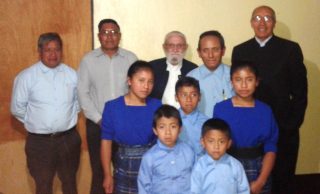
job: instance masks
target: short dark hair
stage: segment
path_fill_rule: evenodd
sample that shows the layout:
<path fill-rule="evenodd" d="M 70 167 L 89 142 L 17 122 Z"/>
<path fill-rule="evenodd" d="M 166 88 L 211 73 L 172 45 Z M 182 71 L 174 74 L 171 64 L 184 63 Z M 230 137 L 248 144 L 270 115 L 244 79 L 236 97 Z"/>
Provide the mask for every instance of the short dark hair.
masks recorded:
<path fill-rule="evenodd" d="M 231 137 L 231 131 L 229 126 L 228 123 L 221 119 L 217 118 L 212 118 L 210 119 L 209 119 L 203 124 L 202 129 L 201 136 L 204 137 L 208 131 L 213 130 L 217 130 L 223 133 L 230 139 Z"/>
<path fill-rule="evenodd" d="M 146 70 L 150 71 L 154 76 L 154 72 L 152 67 L 150 63 L 142 60 L 138 60 L 134 62 L 129 68 L 127 73 L 127 77 L 132 78 L 133 75 L 142 70 Z"/>
<path fill-rule="evenodd" d="M 101 30 L 103 25 L 107 23 L 111 23 L 117 26 L 120 32 L 120 27 L 118 23 L 113 19 L 104 19 L 100 21 L 98 25 L 98 29 L 100 33 L 100 29 Z"/>
<path fill-rule="evenodd" d="M 246 68 L 250 70 L 256 77 L 256 79 L 259 79 L 259 72 L 256 65 L 250 62 L 243 61 L 241 62 L 234 63 L 231 65 L 230 72 L 230 79 L 232 79 L 232 75 L 236 72 L 242 69 L 246 69 Z"/>
<path fill-rule="evenodd" d="M 185 86 L 190 87 L 194 87 L 200 95 L 200 90 L 199 81 L 196 79 L 192 77 L 184 76 L 182 77 L 176 82 L 175 89 L 176 94 L 177 94 L 179 89 Z"/>
<path fill-rule="evenodd" d="M 218 38 L 220 43 L 221 49 L 224 49 L 225 47 L 225 42 L 223 37 L 221 33 L 215 30 L 212 30 L 204 32 L 200 35 L 198 43 L 198 50 L 200 50 L 201 44 L 200 44 L 202 39 L 205 37 L 210 36 L 216 37 Z"/>
<path fill-rule="evenodd" d="M 153 128 L 156 128 L 157 122 L 160 118 L 164 117 L 168 118 L 172 117 L 177 119 L 180 127 L 181 125 L 182 127 L 182 120 L 179 112 L 175 107 L 166 104 L 159 107 L 154 114 L 153 121 Z"/>
<path fill-rule="evenodd" d="M 47 32 L 49 33 L 44 33 L 39 36 L 38 43 L 38 49 L 42 49 L 43 48 L 45 44 L 49 43 L 47 42 L 55 41 L 59 44 L 60 48 L 61 48 L 61 50 L 63 45 L 62 40 L 58 33 L 54 32 Z"/>

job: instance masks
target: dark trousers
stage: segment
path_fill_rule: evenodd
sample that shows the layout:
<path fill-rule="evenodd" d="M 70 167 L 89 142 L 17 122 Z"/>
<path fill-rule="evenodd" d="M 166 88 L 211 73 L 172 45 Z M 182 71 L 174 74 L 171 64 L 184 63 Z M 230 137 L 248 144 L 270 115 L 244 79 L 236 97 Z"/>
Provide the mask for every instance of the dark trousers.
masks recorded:
<path fill-rule="evenodd" d="M 292 133 L 288 134 L 282 133 L 279 137 L 278 145 L 278 149 L 276 161 L 273 171 L 273 184 L 272 186 L 273 194 L 295 194 L 295 188 L 294 179 L 296 166 L 297 162 L 299 145 L 299 133 L 297 129 L 297 132 L 293 134 Z"/>
<path fill-rule="evenodd" d="M 35 181 L 36 185 L 36 194 L 52 194 L 53 180 L 56 172 L 62 183 L 62 190 L 64 194 L 77 194 L 76 179 L 76 174 L 79 166 L 81 141 L 78 131 L 74 129 L 67 133 L 60 136 L 43 136 L 35 134 L 28 134 L 26 141 L 25 149 L 27 161 L 27 165 L 31 175 Z"/>
<path fill-rule="evenodd" d="M 91 183 L 90 194 L 105 194 L 103 186 L 103 178 L 104 180 L 103 171 L 100 155 L 101 135 L 101 129 L 99 125 L 88 119 L 86 121 L 86 129 L 88 148 L 89 154 L 92 172 L 92 179 Z"/>

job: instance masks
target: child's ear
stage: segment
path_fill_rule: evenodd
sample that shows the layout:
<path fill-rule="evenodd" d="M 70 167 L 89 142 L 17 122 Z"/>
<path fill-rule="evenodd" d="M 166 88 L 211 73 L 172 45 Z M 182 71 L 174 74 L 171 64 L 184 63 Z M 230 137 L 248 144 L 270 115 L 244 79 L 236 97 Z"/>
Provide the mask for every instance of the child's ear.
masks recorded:
<path fill-rule="evenodd" d="M 260 81 L 261 80 L 257 78 L 256 83 L 256 87 L 259 86 Z"/>
<path fill-rule="evenodd" d="M 158 136 L 157 130 L 154 128 L 153 129 L 154 134 Z"/>
<path fill-rule="evenodd" d="M 204 139 L 202 138 L 201 137 L 200 142 L 203 148 L 205 147 L 204 143 Z"/>
<path fill-rule="evenodd" d="M 175 99 L 177 103 L 178 102 L 178 98 L 176 93 L 175 95 Z"/>
<path fill-rule="evenodd" d="M 131 81 L 130 77 L 127 77 L 127 83 L 130 88 L 131 85 Z"/>
<path fill-rule="evenodd" d="M 230 148 L 232 144 L 232 140 L 230 139 L 229 138 L 227 148 L 229 149 Z"/>

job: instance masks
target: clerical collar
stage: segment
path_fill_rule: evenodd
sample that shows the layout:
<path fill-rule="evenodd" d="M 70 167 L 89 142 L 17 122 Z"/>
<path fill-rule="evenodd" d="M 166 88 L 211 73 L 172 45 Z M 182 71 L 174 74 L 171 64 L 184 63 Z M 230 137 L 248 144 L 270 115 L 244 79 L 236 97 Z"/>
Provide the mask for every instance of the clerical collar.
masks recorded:
<path fill-rule="evenodd" d="M 266 39 L 262 41 L 258 38 L 256 36 L 255 38 L 258 43 L 260 46 L 260 47 L 264 47 L 268 41 L 272 38 L 272 35 Z"/>

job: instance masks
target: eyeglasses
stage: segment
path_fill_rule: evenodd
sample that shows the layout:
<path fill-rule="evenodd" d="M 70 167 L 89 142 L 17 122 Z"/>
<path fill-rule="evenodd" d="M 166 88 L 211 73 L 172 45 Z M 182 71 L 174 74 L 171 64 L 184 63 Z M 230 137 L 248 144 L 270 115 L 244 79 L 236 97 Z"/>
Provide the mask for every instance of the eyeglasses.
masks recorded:
<path fill-rule="evenodd" d="M 273 21 L 273 17 L 271 16 L 267 16 L 269 15 L 263 16 L 257 15 L 253 17 L 252 16 L 252 21 L 257 22 L 259 22 L 263 20 L 263 21 L 268 22 L 272 22 Z"/>
<path fill-rule="evenodd" d="M 100 34 L 106 36 L 115 36 L 119 34 L 120 34 L 120 32 L 115 30 L 104 30 L 106 31 L 101 31 Z"/>
<path fill-rule="evenodd" d="M 185 48 L 186 44 L 165 44 L 166 47 L 170 49 L 176 49 L 174 48 L 178 49 L 182 49 Z"/>

